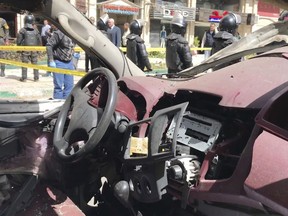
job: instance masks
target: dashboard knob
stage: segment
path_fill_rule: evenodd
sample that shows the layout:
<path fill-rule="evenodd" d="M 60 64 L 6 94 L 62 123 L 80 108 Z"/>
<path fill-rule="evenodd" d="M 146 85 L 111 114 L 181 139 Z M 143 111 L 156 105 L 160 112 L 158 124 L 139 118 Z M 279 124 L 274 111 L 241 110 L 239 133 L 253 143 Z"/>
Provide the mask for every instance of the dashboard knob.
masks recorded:
<path fill-rule="evenodd" d="M 181 180 L 183 177 L 183 172 L 182 168 L 178 165 L 174 165 L 170 167 L 169 170 L 169 174 L 170 178 L 177 180 Z"/>

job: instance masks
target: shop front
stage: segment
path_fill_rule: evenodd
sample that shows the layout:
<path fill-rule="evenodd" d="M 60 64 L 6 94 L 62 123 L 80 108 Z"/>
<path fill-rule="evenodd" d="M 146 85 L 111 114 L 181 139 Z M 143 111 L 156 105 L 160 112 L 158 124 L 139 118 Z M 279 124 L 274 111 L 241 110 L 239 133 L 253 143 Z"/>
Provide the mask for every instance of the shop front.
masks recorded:
<path fill-rule="evenodd" d="M 151 47 L 159 47 L 161 42 L 161 32 L 164 28 L 167 36 L 171 31 L 170 26 L 170 22 L 172 18 L 175 13 L 181 13 L 186 20 L 188 25 L 187 28 L 187 32 L 186 36 L 185 36 L 188 41 L 190 45 L 193 44 L 194 33 L 192 36 L 191 31 L 194 32 L 194 24 L 196 13 L 196 8 L 187 7 L 189 2 L 185 1 L 168 1 L 156 1 L 154 7 L 151 7 L 150 12 L 150 43 Z"/>
<path fill-rule="evenodd" d="M 109 17 L 114 19 L 115 21 L 115 25 L 119 27 L 121 27 L 120 28 L 123 34 L 123 26 L 125 22 L 130 22 L 138 17 L 140 10 L 140 6 L 131 2 L 127 0 L 110 0 L 106 1 L 98 1 L 97 7 L 97 11 L 98 19 L 102 14 L 106 13 L 110 16 Z"/>
<path fill-rule="evenodd" d="M 254 5 L 249 8 L 243 8 L 240 6 L 246 3 L 239 0 L 224 1 L 226 0 L 205 1 L 197 0 L 197 13 L 195 25 L 195 34 L 199 39 L 201 41 L 205 31 L 209 29 L 210 23 L 216 23 L 216 27 L 217 26 L 222 17 L 226 15 L 227 13 L 232 12 L 237 14 L 241 16 L 241 24 L 239 27 L 238 31 L 241 36 L 244 36 L 252 32 L 252 28 L 258 21 L 258 17 L 254 9 Z M 241 13 L 240 11 L 241 7 L 243 9 Z"/>

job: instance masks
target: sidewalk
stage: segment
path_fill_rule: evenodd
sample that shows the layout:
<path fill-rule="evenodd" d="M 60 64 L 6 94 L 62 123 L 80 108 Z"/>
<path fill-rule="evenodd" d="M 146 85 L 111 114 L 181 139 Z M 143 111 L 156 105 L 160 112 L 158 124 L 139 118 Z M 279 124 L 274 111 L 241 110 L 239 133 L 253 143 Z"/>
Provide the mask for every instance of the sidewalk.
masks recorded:
<path fill-rule="evenodd" d="M 28 77 L 27 82 L 20 82 L 19 79 L 21 76 L 21 67 L 15 67 L 7 66 L 5 71 L 6 77 L 0 77 L 0 99 L 22 99 L 20 100 L 47 99 L 52 98 L 53 94 L 53 77 L 43 77 L 46 73 L 46 71 L 39 71 L 40 77 L 38 82 L 34 82 L 33 75 L 33 69 L 28 69 Z M 203 60 L 203 55 L 199 55 L 193 56 L 193 62 L 194 66 L 200 64 Z M 78 71 L 84 71 L 85 65 L 84 55 L 81 55 L 81 59 L 79 60 L 78 67 Z M 151 59 L 150 61 L 157 64 L 157 63 L 165 61 L 164 59 Z M 81 77 L 78 76 L 74 76 L 74 81 L 76 84 Z M 166 73 L 166 69 L 155 70 L 155 72 Z"/>

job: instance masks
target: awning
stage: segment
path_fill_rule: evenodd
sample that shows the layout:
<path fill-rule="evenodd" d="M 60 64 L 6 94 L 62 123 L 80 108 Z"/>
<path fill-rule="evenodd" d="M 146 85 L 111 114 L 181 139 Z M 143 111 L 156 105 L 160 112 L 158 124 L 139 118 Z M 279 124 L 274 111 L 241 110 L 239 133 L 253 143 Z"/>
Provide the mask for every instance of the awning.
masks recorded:
<path fill-rule="evenodd" d="M 127 15 L 138 15 L 139 11 L 139 10 L 141 7 L 127 0 L 107 0 L 109 1 L 102 2 L 97 4 L 99 8 L 100 8 L 104 11 L 102 12 L 111 13 Z"/>

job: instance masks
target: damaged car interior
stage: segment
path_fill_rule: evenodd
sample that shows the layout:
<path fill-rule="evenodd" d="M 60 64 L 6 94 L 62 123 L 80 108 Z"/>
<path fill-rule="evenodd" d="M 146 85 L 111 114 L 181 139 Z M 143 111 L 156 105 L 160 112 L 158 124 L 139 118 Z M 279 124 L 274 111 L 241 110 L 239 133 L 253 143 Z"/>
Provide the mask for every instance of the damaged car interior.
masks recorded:
<path fill-rule="evenodd" d="M 104 65 L 92 70 L 79 80 L 66 101 L 0 101 L 0 216 L 52 215 L 120 215 L 142 216 L 149 215 L 242 215 L 288 215 L 288 157 L 288 76 L 284 68 L 288 68 L 288 48 L 287 44 L 288 22 L 281 22 L 270 25 L 250 35 L 213 56 L 200 65 L 181 72 L 176 77 L 168 78 L 164 76 L 147 76 L 136 66 L 97 29 L 89 28 L 90 22 L 66 0 L 0 0 L 0 4 L 20 13 L 24 10 L 39 14 L 47 18 L 60 29 L 72 38 L 86 52 L 96 55 Z M 254 57 L 209 73 L 204 72 L 216 65 L 256 53 Z M 264 35 L 267 29 L 275 32 L 271 39 L 271 34 Z M 111 60 L 111 51 L 116 55 Z"/>

